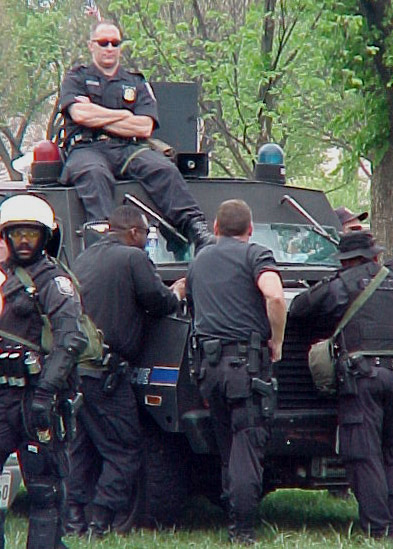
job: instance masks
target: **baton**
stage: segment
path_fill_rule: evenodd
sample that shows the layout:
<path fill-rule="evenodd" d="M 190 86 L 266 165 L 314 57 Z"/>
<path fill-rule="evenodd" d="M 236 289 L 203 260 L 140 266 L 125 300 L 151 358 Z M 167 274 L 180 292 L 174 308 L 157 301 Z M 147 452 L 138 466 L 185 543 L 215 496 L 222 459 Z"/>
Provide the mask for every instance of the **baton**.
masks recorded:
<path fill-rule="evenodd" d="M 158 214 L 134 196 L 127 193 L 125 193 L 124 197 L 135 205 L 154 218 L 176 237 L 184 243 L 188 245 L 188 240 L 180 233 L 170 224 L 166 221 Z"/>

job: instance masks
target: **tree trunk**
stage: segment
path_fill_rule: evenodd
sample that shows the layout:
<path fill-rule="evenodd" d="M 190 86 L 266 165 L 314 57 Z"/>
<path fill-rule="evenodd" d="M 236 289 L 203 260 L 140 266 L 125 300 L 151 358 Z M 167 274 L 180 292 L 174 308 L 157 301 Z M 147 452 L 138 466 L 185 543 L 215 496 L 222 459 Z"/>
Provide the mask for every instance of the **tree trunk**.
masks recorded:
<path fill-rule="evenodd" d="M 393 201 L 393 144 L 389 143 L 389 147 L 382 160 L 374 170 L 373 172 L 371 190 L 371 228 L 378 242 L 387 248 L 384 254 L 385 259 L 393 256 L 393 213 L 392 209 Z"/>

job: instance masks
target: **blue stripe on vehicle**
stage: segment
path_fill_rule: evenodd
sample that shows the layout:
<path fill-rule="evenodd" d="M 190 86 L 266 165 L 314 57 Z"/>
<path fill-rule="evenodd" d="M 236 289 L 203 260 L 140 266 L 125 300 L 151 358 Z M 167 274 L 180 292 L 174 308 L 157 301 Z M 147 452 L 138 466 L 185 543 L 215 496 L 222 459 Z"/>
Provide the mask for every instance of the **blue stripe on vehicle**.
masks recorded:
<path fill-rule="evenodd" d="M 155 366 L 152 371 L 150 375 L 150 385 L 171 385 L 175 386 L 177 382 L 178 378 L 179 372 L 178 368 L 159 367 Z"/>

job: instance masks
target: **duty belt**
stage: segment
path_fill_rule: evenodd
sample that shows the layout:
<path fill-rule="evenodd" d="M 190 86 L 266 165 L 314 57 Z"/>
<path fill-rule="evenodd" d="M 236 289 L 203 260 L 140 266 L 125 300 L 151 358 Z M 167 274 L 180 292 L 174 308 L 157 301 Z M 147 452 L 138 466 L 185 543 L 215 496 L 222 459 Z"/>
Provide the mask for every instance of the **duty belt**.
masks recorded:
<path fill-rule="evenodd" d="M 245 356 L 248 352 L 249 345 L 247 341 L 243 342 L 236 342 L 226 343 L 221 341 L 221 349 L 220 356 L 236 356 L 241 355 Z M 210 340 L 201 340 L 199 343 L 201 351 L 201 358 L 206 358 L 206 353 L 204 352 L 204 348 L 203 343 Z"/>
<path fill-rule="evenodd" d="M 106 134 L 102 133 L 95 136 L 88 137 L 81 134 L 77 134 L 69 139 L 68 148 L 72 147 L 79 144 L 90 144 L 96 142 L 103 141 L 107 141 L 111 143 L 122 144 L 126 144 L 131 142 L 136 143 L 143 141 L 136 137 L 120 137 L 110 136 Z"/>

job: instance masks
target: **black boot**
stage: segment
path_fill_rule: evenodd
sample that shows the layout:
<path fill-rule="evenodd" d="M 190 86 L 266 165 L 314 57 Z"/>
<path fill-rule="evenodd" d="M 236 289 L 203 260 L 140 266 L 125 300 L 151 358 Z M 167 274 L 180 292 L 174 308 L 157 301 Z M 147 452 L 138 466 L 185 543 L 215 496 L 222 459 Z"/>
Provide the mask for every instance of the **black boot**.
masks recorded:
<path fill-rule="evenodd" d="M 106 534 L 110 532 L 111 528 L 111 524 L 114 516 L 114 511 L 106 507 L 99 505 L 94 504 L 92 511 L 91 521 L 89 525 L 88 532 L 88 541 L 90 542 L 94 540 L 103 538 Z"/>
<path fill-rule="evenodd" d="M 87 524 L 84 512 L 84 506 L 81 504 L 73 503 L 68 505 L 67 514 L 67 521 L 65 527 L 67 534 L 82 536 L 87 530 Z"/>
<path fill-rule="evenodd" d="M 208 245 L 215 244 L 216 242 L 216 237 L 208 230 L 207 221 L 203 218 L 199 217 L 197 218 L 193 218 L 189 221 L 186 232 L 186 235 L 190 243 L 194 243 L 195 249 L 195 256 L 199 250 Z"/>
<path fill-rule="evenodd" d="M 231 508 L 229 512 L 229 517 L 228 536 L 230 543 L 234 543 L 248 546 L 253 545 L 257 542 L 253 525 L 254 521 L 251 517 L 244 517 L 244 515 L 240 521 L 239 518 Z"/>

